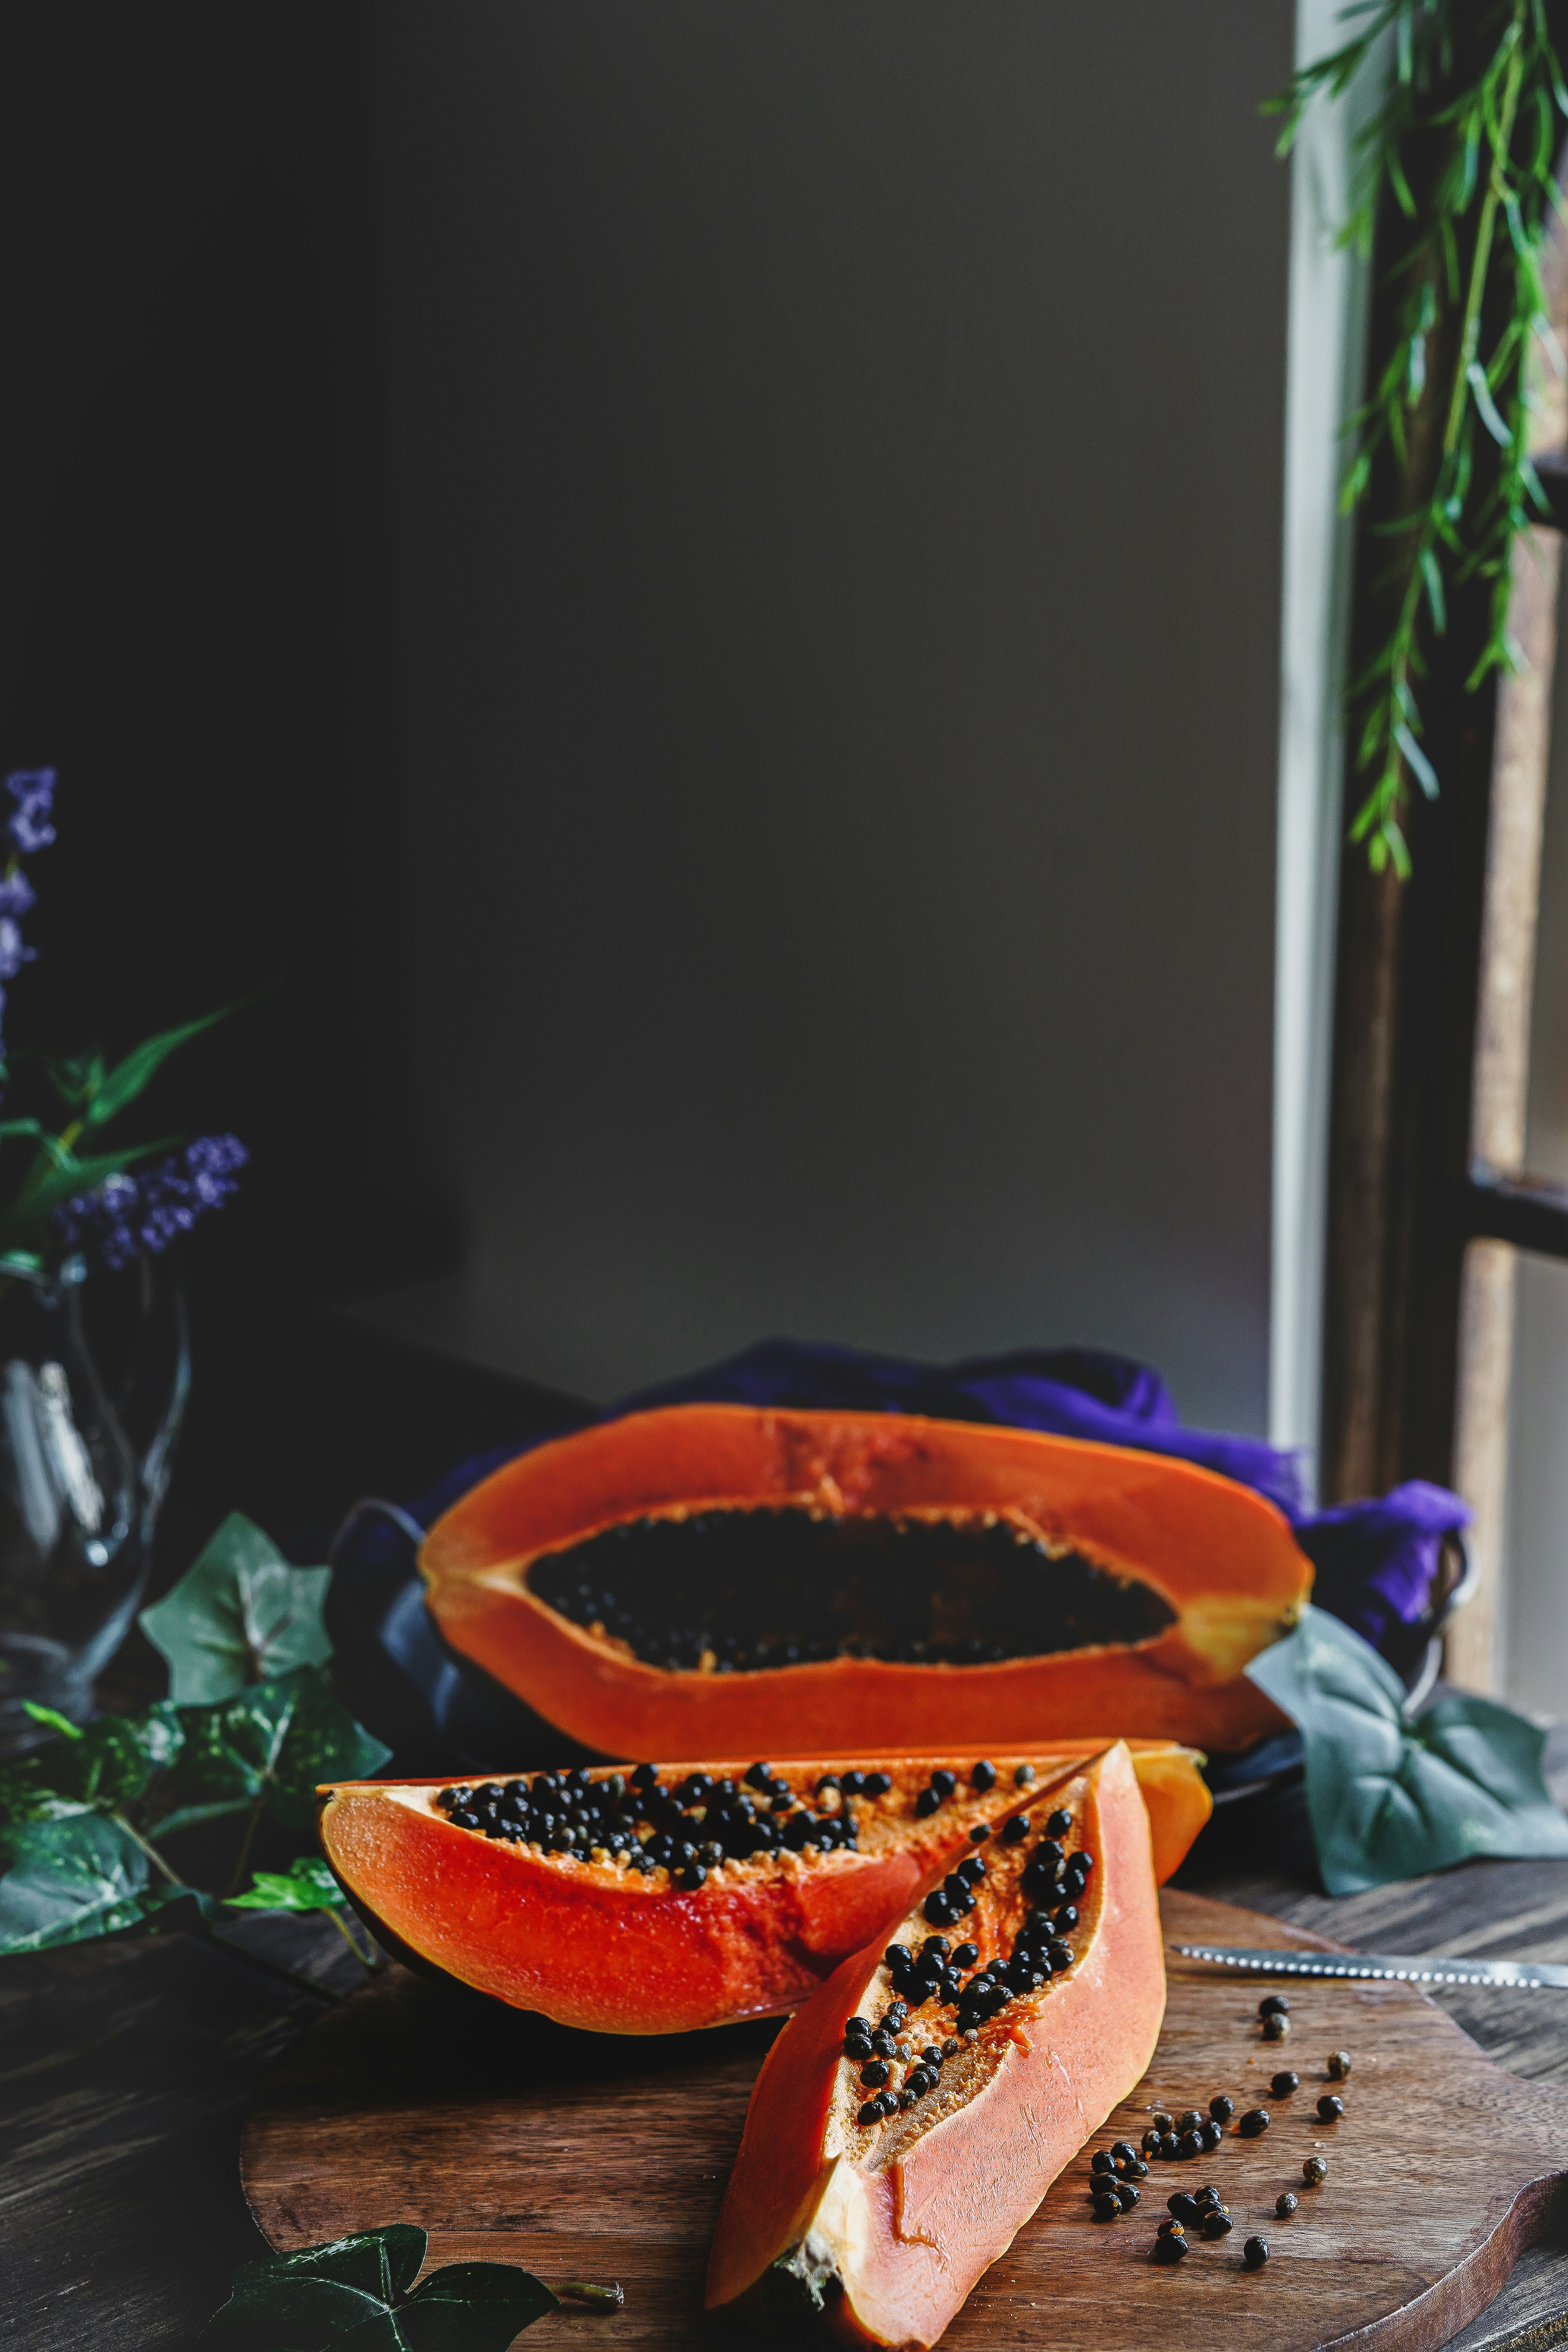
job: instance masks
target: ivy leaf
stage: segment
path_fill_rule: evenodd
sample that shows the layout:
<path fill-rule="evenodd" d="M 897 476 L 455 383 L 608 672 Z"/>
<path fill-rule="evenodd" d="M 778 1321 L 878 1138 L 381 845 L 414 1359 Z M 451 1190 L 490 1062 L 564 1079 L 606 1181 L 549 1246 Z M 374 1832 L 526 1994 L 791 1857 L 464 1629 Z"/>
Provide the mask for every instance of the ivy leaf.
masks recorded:
<path fill-rule="evenodd" d="M 297 1858 L 287 1874 L 255 1872 L 251 1888 L 242 1895 L 228 1899 L 229 1907 L 301 1911 L 331 1909 L 344 1906 L 347 1899 L 327 1864 L 316 1855 Z"/>
<path fill-rule="evenodd" d="M 321 1619 L 331 1570 L 292 1568 L 265 1532 L 239 1512 L 228 1515 L 179 1583 L 161 1601 L 142 1612 L 139 1622 L 148 1638 L 167 1660 L 171 1672 L 170 1696 L 179 1706 L 214 1702 L 300 1665 L 324 1664 L 332 1647 Z"/>
<path fill-rule="evenodd" d="M 83 1123 L 89 1128 L 105 1124 L 139 1096 L 165 1060 L 183 1045 L 226 1016 L 233 1007 L 226 1007 L 145 1040 L 106 1075 L 100 1061 L 96 1064 L 89 1090 Z"/>
<path fill-rule="evenodd" d="M 201 2340 L 219 2352 L 269 2352 L 285 2341 L 301 2352 L 505 2352 L 517 2334 L 559 2305 L 556 2296 L 532 2274 L 507 2264 L 468 2263 L 447 2265 L 414 2288 L 427 2244 L 426 2232 L 411 2225 L 398 2224 L 245 2265 L 235 2273 L 232 2296 L 209 2324 Z"/>
<path fill-rule="evenodd" d="M 174 1706 L 164 1699 L 135 1717 L 104 1716 L 82 1727 L 73 1740 L 50 1743 L 37 1760 L 54 1790 L 62 1797 L 101 1811 L 119 1811 L 142 1798 L 155 1772 L 174 1765 L 184 1745 L 184 1732 Z"/>
<path fill-rule="evenodd" d="M 123 1825 L 89 1811 L 66 1819 L 14 1824 L 0 1832 L 0 1850 L 9 1865 L 0 1878 L 0 1954 L 44 1949 L 92 1938 L 140 1923 L 149 1869 L 148 1856 Z"/>
<path fill-rule="evenodd" d="M 209 1706 L 185 1709 L 181 1717 L 186 1739 L 170 1784 L 174 1810 L 161 1823 L 161 1833 L 262 1801 L 270 1814 L 286 1826 L 301 1832 L 313 1827 L 316 1786 L 325 1780 L 363 1778 L 384 1761 L 392 1751 L 364 1730 L 335 1696 L 317 1666 L 306 1665 Z"/>
<path fill-rule="evenodd" d="M 1545 1734 L 1501 1705 L 1466 1693 L 1447 1694 L 1413 1723 L 1404 1720 L 1405 1688 L 1391 1667 L 1361 1636 L 1322 1610 L 1308 1607 L 1295 1633 L 1252 1660 L 1246 1672 L 1302 1731 L 1309 1808 L 1324 1885 L 1331 1895 L 1343 1895 L 1441 1869 L 1477 1855 L 1520 1858 L 1568 1858 L 1568 1820 L 1549 1798 L 1540 1770 Z"/>
<path fill-rule="evenodd" d="M 177 1712 L 168 1701 L 159 1701 L 137 1717 L 104 1716 L 84 1727 L 69 1724 L 50 1710 L 28 1707 L 37 1719 L 55 1721 L 62 1735 L 0 1770 L 0 1822 L 52 1819 L 86 1811 L 111 1813 L 131 1806 L 143 1796 L 155 1774 L 174 1763 L 185 1737 Z"/>

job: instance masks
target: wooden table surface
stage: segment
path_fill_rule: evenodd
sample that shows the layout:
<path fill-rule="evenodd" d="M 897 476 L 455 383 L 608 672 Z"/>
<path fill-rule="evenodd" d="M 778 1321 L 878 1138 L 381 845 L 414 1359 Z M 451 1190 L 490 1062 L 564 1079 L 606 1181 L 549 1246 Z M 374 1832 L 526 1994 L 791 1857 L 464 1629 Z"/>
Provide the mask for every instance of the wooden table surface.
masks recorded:
<path fill-rule="evenodd" d="M 258 2081 L 319 2006 L 311 1996 L 182 1936 L 145 1941 L 115 1940 L 0 1962 L 0 2074 L 5 2126 L 0 2140 L 0 2195 L 6 2293 L 0 2300 L 0 2340 L 40 2352 L 187 2347 L 226 2294 L 230 2268 L 264 2251 L 241 2196 L 236 2158 L 241 2122 Z M 1310 1844 L 1299 1797 L 1227 1807 L 1200 1844 L 1181 1882 L 1363 1948 L 1568 1958 L 1568 1864 L 1487 1863 L 1336 1903 L 1315 1892 Z M 1568 2086 L 1568 1994 L 1455 1991 L 1437 1996 L 1480 2044 L 1521 2075 Z M 1568 2241 L 1529 2251 L 1500 2300 L 1455 2343 L 1468 2352 L 1568 2343 Z M 345 1989 L 357 1980 L 355 1964 L 329 1924 L 253 1918 L 236 1936 L 251 1948 L 288 1961 L 326 1987 Z M 1568 1798 L 1568 1737 L 1556 1736 L 1552 1752 L 1555 1792 Z"/>

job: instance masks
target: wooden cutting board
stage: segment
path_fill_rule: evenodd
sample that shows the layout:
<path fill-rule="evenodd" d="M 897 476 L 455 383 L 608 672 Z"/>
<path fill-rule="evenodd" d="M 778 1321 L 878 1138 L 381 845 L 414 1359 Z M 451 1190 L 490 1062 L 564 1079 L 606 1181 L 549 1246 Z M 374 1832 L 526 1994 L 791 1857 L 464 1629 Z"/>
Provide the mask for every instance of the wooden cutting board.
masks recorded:
<path fill-rule="evenodd" d="M 1496 2064 L 1429 2000 L 1406 1986 L 1349 1982 L 1290 1983 L 1291 2036 L 1280 2045 L 1258 2038 L 1258 1983 L 1169 1956 L 1169 2006 L 1155 2061 L 1144 2081 L 1072 2163 L 942 2338 L 950 2352 L 1001 2352 L 1053 2342 L 1140 2352 L 1152 2344 L 1280 2352 L 1352 2343 L 1384 2351 L 1441 2346 L 1494 2298 L 1521 2250 L 1568 2209 L 1568 2094 L 1522 2082 Z M 774 2025 L 645 2041 L 576 2034 L 393 1969 L 311 2026 L 268 2081 L 247 2124 L 241 2158 L 245 2191 L 267 2240 L 282 2251 L 398 2221 L 427 2228 L 431 2265 L 476 2257 L 516 2262 L 544 2277 L 620 2281 L 626 2307 L 616 2317 L 566 2309 L 528 2331 L 527 2352 L 599 2342 L 618 2351 L 728 2345 L 734 2332 L 700 2310 L 706 2254 L 756 2071 Z M 1135 2213 L 1112 2225 L 1093 2222 L 1084 2192 L 1090 2152 L 1123 2136 L 1137 2144 L 1152 2107 L 1203 2106 L 1222 2090 L 1244 2108 L 1267 2103 L 1272 2128 L 1194 2162 L 1154 2165 Z M 1323 1941 L 1252 1912 L 1167 1890 L 1161 1902 L 1170 1940 L 1313 1947 Z M 1167 2269 L 1148 2257 L 1168 2194 L 1213 2180 L 1237 2220 L 1234 2233 Z M 1344 2119 L 1325 2127 L 1314 2111 L 1331 2048 L 1352 2053 Z M 1255 2231 L 1268 2238 L 1273 2259 L 1256 2274 L 1242 2268 L 1241 2244 Z M 1270 2098 L 1268 2078 L 1288 2064 L 1302 2076 L 1293 2099 Z M 1301 2161 L 1317 2151 L 1329 2158 L 1328 2181 L 1307 2189 Z M 1278 2221 L 1274 2200 L 1290 2187 L 1301 2200 L 1294 2217 Z"/>

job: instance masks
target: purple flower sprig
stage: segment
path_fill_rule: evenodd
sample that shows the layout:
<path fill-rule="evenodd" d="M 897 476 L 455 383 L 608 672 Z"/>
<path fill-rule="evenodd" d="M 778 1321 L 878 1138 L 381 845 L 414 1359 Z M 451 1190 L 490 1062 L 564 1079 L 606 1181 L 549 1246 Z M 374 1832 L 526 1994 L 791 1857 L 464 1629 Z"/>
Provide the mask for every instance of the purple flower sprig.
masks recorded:
<path fill-rule="evenodd" d="M 13 852 L 0 879 L 0 1017 L 5 1006 L 5 983 L 16 977 L 26 961 L 32 961 L 37 951 L 26 945 L 18 923 L 35 903 L 36 892 L 16 862 L 17 853 L 30 854 L 52 845 L 58 836 L 50 820 L 58 773 L 53 768 L 10 772 L 5 779 L 5 789 L 16 805 L 5 828 Z M 0 1041 L 0 1071 L 4 1066 L 4 1045 Z"/>
<path fill-rule="evenodd" d="M 110 1174 L 96 1189 L 68 1200 L 53 1212 L 55 1237 L 65 1253 L 79 1252 L 112 1271 L 123 1270 L 142 1251 L 156 1255 L 193 1226 L 201 1214 L 222 1206 L 237 1191 L 237 1174 L 250 1156 L 236 1136 L 203 1136 L 148 1171 Z"/>

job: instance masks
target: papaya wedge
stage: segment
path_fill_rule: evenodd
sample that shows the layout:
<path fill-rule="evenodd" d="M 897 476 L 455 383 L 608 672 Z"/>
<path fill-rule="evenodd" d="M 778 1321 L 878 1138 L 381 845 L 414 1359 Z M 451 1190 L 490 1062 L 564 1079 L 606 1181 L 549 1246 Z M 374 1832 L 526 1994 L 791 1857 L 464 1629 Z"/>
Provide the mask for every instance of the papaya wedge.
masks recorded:
<path fill-rule="evenodd" d="M 1166 1998 L 1162 1938 L 1145 1813 L 1128 1749 L 1119 1742 L 1053 1791 L 1047 1834 L 995 1849 L 973 1913 L 933 1937 L 931 1904 L 910 1912 L 884 1953 L 879 1941 L 844 1963 L 781 2032 L 756 2084 L 710 2253 L 709 2308 L 822 2319 L 843 2342 L 921 2352 L 938 2340 L 985 2269 L 1004 2252 L 1063 2167 L 1141 2077 L 1154 2052 Z"/>
<path fill-rule="evenodd" d="M 385 1945 L 410 1962 L 572 2027 L 626 2033 L 678 2032 L 784 2011 L 807 1998 L 837 1966 L 952 1875 L 967 1855 L 1005 1851 L 1049 1809 L 1047 1791 L 1085 1762 L 1084 1749 L 996 1756 L 828 1759 L 784 1768 L 722 1763 L 514 1776 L 475 1784 L 432 1780 L 330 1784 L 318 1794 L 321 1850 L 358 1911 Z M 1206 1815 L 1208 1800 L 1191 1752 L 1152 1743 L 1139 1755 L 1163 1863 L 1173 1869 Z"/>
<path fill-rule="evenodd" d="M 428 1605 L 447 1639 L 563 1731 L 601 1754 L 819 1755 L 842 1747 L 847 1725 L 868 1748 L 903 1750 L 1144 1735 L 1234 1751 L 1286 1722 L 1243 1671 L 1251 1656 L 1291 1629 L 1313 1572 L 1277 1507 L 1237 1483 L 1172 1458 L 1018 1430 L 896 1415 L 689 1404 L 630 1414 L 541 1446 L 497 1470 L 436 1522 L 420 1549 Z"/>

